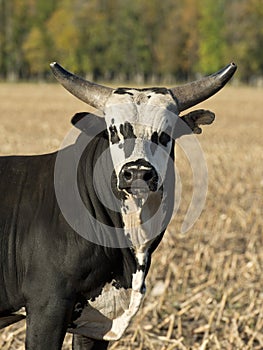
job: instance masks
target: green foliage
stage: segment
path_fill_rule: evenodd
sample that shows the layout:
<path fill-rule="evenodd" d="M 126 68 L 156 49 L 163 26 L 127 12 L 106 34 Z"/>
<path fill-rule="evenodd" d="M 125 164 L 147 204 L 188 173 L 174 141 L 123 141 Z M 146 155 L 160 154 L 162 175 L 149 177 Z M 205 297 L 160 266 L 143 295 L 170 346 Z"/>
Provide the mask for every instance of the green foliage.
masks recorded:
<path fill-rule="evenodd" d="M 206 74 L 217 70 L 232 60 L 238 62 L 240 79 L 248 82 L 263 75 L 263 0 L 185 0 L 181 1 L 167 0 L 151 0 L 73 0 L 0 0 L 0 79 L 16 79 L 45 78 L 49 73 L 48 62 L 56 60 L 71 70 L 81 74 L 86 74 L 95 79 L 135 80 L 139 81 L 163 79 L 182 80 L 193 78 L 198 74 Z"/>
<path fill-rule="evenodd" d="M 79 37 L 77 28 L 75 23 L 75 19 L 72 10 L 70 6 L 65 6 L 63 7 L 59 7 L 51 16 L 46 23 L 46 30 L 49 36 L 51 49 L 50 58 L 52 61 L 57 60 L 63 61 L 66 66 L 72 67 L 74 70 L 78 68 L 76 54 L 79 44 Z"/>
<path fill-rule="evenodd" d="M 244 79 L 248 82 L 252 79 L 255 79 L 258 75 L 258 74 L 263 72 L 263 59 L 262 61 L 263 53 L 263 4 L 262 0 L 249 0 L 245 1 L 243 0 L 241 10 L 242 22 L 240 21 L 237 29 L 239 34 L 239 38 L 234 43 L 234 47 L 235 51 L 239 58 L 241 65 L 241 73 Z"/>
<path fill-rule="evenodd" d="M 46 61 L 48 58 L 48 54 L 46 46 L 43 45 L 44 40 L 45 42 L 44 33 L 37 27 L 32 27 L 32 28 L 23 44 L 23 48 L 24 56 L 25 60 L 30 68 L 30 72 L 29 73 L 33 76 L 37 76 L 41 77 L 41 73 L 43 73 L 46 69 Z"/>
<path fill-rule="evenodd" d="M 199 66 L 201 71 L 205 73 L 210 73 L 219 69 L 222 64 L 224 58 L 225 44 L 224 32 L 225 24 L 225 20 L 224 11 L 227 9 L 226 4 L 227 0 L 219 0 L 215 1 L 211 0 L 204 0 L 200 2 L 200 17 L 198 25 L 199 33 Z"/>

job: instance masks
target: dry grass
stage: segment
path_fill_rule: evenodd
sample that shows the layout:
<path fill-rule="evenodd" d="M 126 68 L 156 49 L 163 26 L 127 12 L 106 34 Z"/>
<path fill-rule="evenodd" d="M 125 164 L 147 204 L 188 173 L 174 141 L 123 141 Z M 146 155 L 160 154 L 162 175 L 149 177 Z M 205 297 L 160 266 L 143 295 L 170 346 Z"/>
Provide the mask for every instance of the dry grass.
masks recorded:
<path fill-rule="evenodd" d="M 216 96 L 202 105 L 216 112 L 217 118 L 213 126 L 207 127 L 199 137 L 207 159 L 209 175 L 209 190 L 204 211 L 192 229 L 186 234 L 179 233 L 191 196 L 191 171 L 182 152 L 178 153 L 178 165 L 183 185 L 183 196 L 177 216 L 173 220 L 163 241 L 154 256 L 151 270 L 147 279 L 148 291 L 142 308 L 122 340 L 111 345 L 111 349 L 137 349 L 150 350 L 195 349 L 206 350 L 235 349 L 258 350 L 263 349 L 263 233 L 263 183 L 262 166 L 263 162 L 262 141 L 262 91 L 248 88 L 226 88 Z M 0 85 L 0 110 L 1 114 L 0 137 L 2 154 L 19 153 L 37 153 L 50 151 L 56 149 L 70 127 L 69 118 L 77 111 L 86 110 L 85 105 L 71 97 L 58 86 L 40 85 Z M 25 328 L 24 321 L 0 332 L 0 346 L 1 350 L 14 349 L 23 349 L 24 332 Z M 69 349 L 69 335 L 63 349 Z"/>

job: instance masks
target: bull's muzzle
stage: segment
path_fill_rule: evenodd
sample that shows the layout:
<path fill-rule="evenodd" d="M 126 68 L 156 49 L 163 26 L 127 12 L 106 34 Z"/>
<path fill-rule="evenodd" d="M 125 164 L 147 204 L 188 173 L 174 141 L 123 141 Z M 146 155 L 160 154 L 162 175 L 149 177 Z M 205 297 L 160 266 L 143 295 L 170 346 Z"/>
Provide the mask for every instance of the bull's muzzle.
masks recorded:
<path fill-rule="evenodd" d="M 140 193 L 152 191 L 153 192 L 157 191 L 158 185 L 158 175 L 154 167 L 148 162 L 142 159 L 132 162 L 126 163 L 122 168 L 119 175 L 119 189 L 124 190 L 129 193 L 135 195 L 139 195 Z"/>

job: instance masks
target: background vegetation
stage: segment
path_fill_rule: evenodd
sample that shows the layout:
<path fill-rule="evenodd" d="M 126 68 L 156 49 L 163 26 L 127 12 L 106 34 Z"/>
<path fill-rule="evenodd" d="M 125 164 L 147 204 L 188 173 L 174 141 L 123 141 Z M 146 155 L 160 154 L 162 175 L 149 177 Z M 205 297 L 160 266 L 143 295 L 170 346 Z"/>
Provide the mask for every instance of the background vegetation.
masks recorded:
<path fill-rule="evenodd" d="M 248 83 L 262 82 L 263 72 L 263 0 L 186 0 L 182 1 L 168 0 L 73 0 L 0 0 L 0 80 L 45 79 L 50 76 L 48 63 L 53 60 L 59 61 L 70 70 L 87 75 L 93 79 L 144 82 L 152 82 L 189 79 L 201 74 L 213 72 L 233 60 L 239 65 L 239 79 Z"/>

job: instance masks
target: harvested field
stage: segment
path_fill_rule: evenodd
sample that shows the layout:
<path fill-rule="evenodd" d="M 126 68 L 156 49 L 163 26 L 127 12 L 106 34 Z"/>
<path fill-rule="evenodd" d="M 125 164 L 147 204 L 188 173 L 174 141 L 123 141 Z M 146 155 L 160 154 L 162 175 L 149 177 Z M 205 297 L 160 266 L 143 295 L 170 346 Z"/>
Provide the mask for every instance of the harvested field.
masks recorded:
<path fill-rule="evenodd" d="M 178 152 L 177 163 L 182 183 L 182 196 L 180 208 L 169 227 L 164 239 L 153 257 L 153 263 L 147 279 L 147 293 L 142 308 L 122 340 L 111 345 L 110 349 L 149 350 L 221 350 L 263 350 L 263 152 L 262 121 L 263 99 L 263 91 L 259 89 L 226 87 L 223 91 L 197 108 L 209 108 L 216 113 L 216 120 L 213 125 L 204 127 L 202 135 L 198 136 L 207 161 L 209 180 L 209 186 L 204 210 L 195 225 L 185 235 L 179 232 L 192 196 L 192 178 L 191 169 L 182 151 Z M 31 154 L 48 152 L 56 149 L 70 128 L 70 118 L 75 112 L 88 110 L 83 103 L 72 97 L 57 85 L 24 85 L 0 84 L 0 154 Z M 5 350 L 23 349 L 25 321 L 0 331 L 0 349 Z M 63 349 L 69 349 L 70 336 L 67 336 Z"/>

